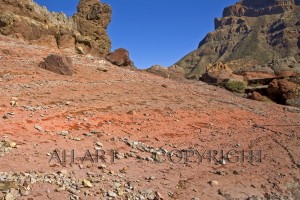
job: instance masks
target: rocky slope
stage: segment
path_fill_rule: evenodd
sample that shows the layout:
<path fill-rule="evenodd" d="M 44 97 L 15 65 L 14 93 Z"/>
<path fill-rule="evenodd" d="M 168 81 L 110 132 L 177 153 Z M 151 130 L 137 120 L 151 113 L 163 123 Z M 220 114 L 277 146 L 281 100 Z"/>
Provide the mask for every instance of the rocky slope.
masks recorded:
<path fill-rule="evenodd" d="M 108 199 L 153 199 L 166 200 L 173 199 L 184 200 L 265 199 L 300 199 L 299 173 L 300 163 L 299 145 L 300 131 L 300 109 L 241 98 L 235 94 L 199 81 L 186 80 L 180 82 L 146 73 L 115 66 L 102 59 L 88 55 L 80 55 L 59 49 L 28 44 L 8 37 L 0 36 L 0 195 L 0 199 L 36 200 L 53 199 L 61 200 L 70 199 L 87 199 L 91 200 Z M 64 55 L 72 60 L 72 75 L 57 74 L 53 67 L 44 69 L 39 63 L 49 63 L 49 54 Z M 56 148 L 62 163 L 57 159 L 51 159 Z M 111 150 L 115 150 L 116 155 L 115 162 L 111 161 Z M 215 159 L 210 160 L 210 150 L 216 150 Z M 211 73 L 217 68 L 228 69 L 219 65 L 211 66 Z M 286 85 L 278 82 L 274 84 L 273 91 L 276 96 L 276 85 Z M 103 155 L 101 150 L 106 151 L 105 162 L 99 156 Z M 84 158 L 87 151 L 91 153 L 92 159 Z M 258 158 L 258 150 L 262 152 L 261 163 Z M 66 161 L 61 160 L 66 149 Z M 251 161 L 251 149 L 256 157 Z M 70 158 L 74 149 L 74 163 Z M 53 57 L 51 63 L 55 60 L 61 60 Z M 221 156 L 223 149 L 226 156 Z M 173 155 L 171 161 L 168 155 Z M 180 158 L 180 151 L 184 157 Z"/>
<path fill-rule="evenodd" d="M 103 57 L 109 53 L 111 48 L 111 43 L 106 31 L 106 30 L 111 18 L 111 8 L 105 4 L 101 4 L 99 0 L 81 0 L 78 5 L 77 12 L 72 18 L 68 18 L 64 13 L 50 13 L 45 7 L 41 7 L 31 0 L 0 0 L 0 34 L 19 38 L 30 42 L 34 44 L 45 45 L 51 47 L 57 47 L 62 49 L 66 48 L 81 53 L 88 53 Z"/>
<path fill-rule="evenodd" d="M 222 62 L 228 64 L 236 74 L 242 74 L 249 73 L 247 78 L 254 79 L 259 78 L 261 75 L 270 77 L 291 75 L 296 76 L 300 75 L 300 4 L 298 0 L 241 0 L 241 1 L 224 9 L 223 17 L 215 19 L 215 31 L 208 33 L 206 37 L 200 42 L 197 49 L 184 57 L 175 64 L 184 69 L 186 78 L 200 78 L 205 71 L 208 65 L 218 62 Z M 281 65 L 275 64 L 281 61 Z"/>

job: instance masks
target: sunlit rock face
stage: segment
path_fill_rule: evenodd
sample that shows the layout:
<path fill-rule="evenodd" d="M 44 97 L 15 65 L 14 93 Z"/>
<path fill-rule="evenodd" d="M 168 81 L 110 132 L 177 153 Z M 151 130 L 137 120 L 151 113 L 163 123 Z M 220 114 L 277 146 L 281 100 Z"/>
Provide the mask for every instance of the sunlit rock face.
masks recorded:
<path fill-rule="evenodd" d="M 299 64 L 300 60 L 300 10 L 299 1 L 289 0 L 243 0 L 235 4 L 224 9 L 222 18 L 216 18 L 214 22 L 215 24 L 215 31 L 208 33 L 204 39 L 199 44 L 198 48 L 178 61 L 176 65 L 184 69 L 186 78 L 199 78 L 204 74 L 208 65 L 220 62 L 228 64 L 234 72 L 238 73 L 239 71 L 246 72 L 255 69 L 260 69 L 259 73 L 276 74 L 280 69 L 276 68 L 276 70 L 272 68 L 272 64 L 277 60 L 286 60 L 286 63 L 294 63 L 290 66 L 282 65 L 285 69 L 280 71 L 289 71 L 290 74 L 300 74 Z"/>
<path fill-rule="evenodd" d="M 82 0 L 80 1 L 77 8 L 78 12 L 72 17 L 68 17 L 63 13 L 58 13 L 50 12 L 44 7 L 40 6 L 31 0 L 0 0 L 0 34 L 18 38 L 28 41 L 35 44 L 65 49 L 67 48 L 75 51 L 77 49 L 82 49 L 84 53 L 87 53 L 103 57 L 109 53 L 111 48 L 111 42 L 107 34 L 106 29 L 111 19 L 111 9 L 107 4 L 103 4 L 98 0 L 90 1 Z"/>

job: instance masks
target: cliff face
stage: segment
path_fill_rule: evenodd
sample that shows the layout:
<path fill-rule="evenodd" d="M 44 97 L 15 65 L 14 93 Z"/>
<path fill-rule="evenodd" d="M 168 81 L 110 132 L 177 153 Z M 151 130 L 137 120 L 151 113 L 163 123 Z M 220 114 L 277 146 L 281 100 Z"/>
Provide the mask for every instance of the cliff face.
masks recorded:
<path fill-rule="evenodd" d="M 111 44 L 110 40 L 106 32 L 106 30 L 111 18 L 111 10 L 109 6 L 105 4 L 101 4 L 99 0 L 81 0 L 77 8 L 78 11 L 73 18 L 68 18 L 64 13 L 50 13 L 45 7 L 41 7 L 31 0 L 0 0 L 0 34 L 8 36 L 16 37 L 35 44 L 45 45 L 53 47 L 64 48 L 68 48 L 75 51 L 76 50 L 82 53 L 89 53 L 103 57 L 110 52 Z"/>
<path fill-rule="evenodd" d="M 223 13 L 223 17 L 230 17 L 235 16 L 240 17 L 244 16 L 253 17 L 257 17 L 265 15 L 280 14 L 288 10 L 288 9 L 292 9 L 293 5 L 297 3 L 293 0 L 244 0 L 232 6 L 230 6 L 224 9 Z"/>
<path fill-rule="evenodd" d="M 300 0 L 242 0 L 241 1 L 224 9 L 223 17 L 215 19 L 215 31 L 208 33 L 206 37 L 199 43 L 198 49 L 185 56 L 175 64 L 184 69 L 186 78 L 198 78 L 205 73 L 206 67 L 212 63 L 221 62 L 229 64 L 236 73 L 248 71 L 259 71 L 263 73 L 267 72 L 279 76 L 285 71 L 291 71 L 292 74 L 300 74 L 300 65 L 299 67 L 300 58 Z M 278 60 L 281 62 L 294 63 L 291 65 L 285 66 L 281 69 L 277 67 L 276 70 L 272 68 L 272 64 Z"/>

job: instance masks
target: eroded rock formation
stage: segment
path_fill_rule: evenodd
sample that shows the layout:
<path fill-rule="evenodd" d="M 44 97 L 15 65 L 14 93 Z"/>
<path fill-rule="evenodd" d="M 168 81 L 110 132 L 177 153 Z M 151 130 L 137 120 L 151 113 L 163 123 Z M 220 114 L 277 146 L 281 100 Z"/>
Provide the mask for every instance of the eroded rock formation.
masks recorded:
<path fill-rule="evenodd" d="M 243 80 L 243 76 L 233 74 L 233 72 L 231 68 L 228 65 L 221 62 L 217 62 L 214 64 L 209 64 L 206 69 L 206 71 L 199 80 L 209 83 L 222 83 L 227 81 L 231 79 L 242 80 Z"/>
<path fill-rule="evenodd" d="M 62 13 L 50 13 L 45 7 L 41 7 L 31 0 L 0 0 L 0 34 L 15 37 L 35 44 L 61 48 L 67 48 L 75 51 L 75 49 L 82 49 L 86 53 L 103 57 L 110 52 L 111 44 L 110 40 L 106 32 L 106 30 L 111 18 L 111 9 L 108 5 L 100 3 L 100 0 L 81 0 L 79 3 L 77 8 L 78 12 L 71 18 Z"/>
<path fill-rule="evenodd" d="M 110 39 L 107 34 L 106 30 L 110 22 L 111 18 L 111 9 L 109 5 L 105 4 L 101 4 L 99 0 L 81 0 L 77 7 L 77 12 L 73 18 L 77 25 L 77 29 L 81 35 L 76 35 L 77 45 L 82 47 L 85 52 L 90 52 L 94 54 L 100 53 L 103 57 L 110 52 L 111 48 L 111 43 Z"/>

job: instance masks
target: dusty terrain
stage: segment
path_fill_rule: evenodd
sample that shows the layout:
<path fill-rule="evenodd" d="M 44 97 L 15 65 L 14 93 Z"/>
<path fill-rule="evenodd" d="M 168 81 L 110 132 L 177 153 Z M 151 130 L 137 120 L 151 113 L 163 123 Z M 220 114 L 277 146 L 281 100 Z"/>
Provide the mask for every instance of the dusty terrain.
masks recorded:
<path fill-rule="evenodd" d="M 0 196 L 10 200 L 12 196 L 19 199 L 198 199 L 300 199 L 300 110 L 296 108 L 246 99 L 228 91 L 195 81 L 178 82 L 143 72 L 132 71 L 114 66 L 102 60 L 89 56 L 73 55 L 67 52 L 63 52 L 72 58 L 75 68 L 75 74 L 71 76 L 58 75 L 38 67 L 39 62 L 50 53 L 63 53 L 56 49 L 29 45 L 16 40 L 0 36 L 0 178 Z M 246 157 L 244 162 L 232 163 L 228 160 L 233 159 L 234 155 L 224 160 L 217 154 L 218 163 L 209 161 L 209 150 L 226 151 L 235 150 L 248 152 L 261 150 L 262 154 L 261 163 L 256 159 L 251 163 Z M 167 160 L 159 164 L 158 160 L 169 158 L 167 152 L 188 149 L 195 154 L 186 163 L 182 160 L 177 163 Z M 107 164 L 102 159 L 91 161 L 91 159 L 81 160 L 88 150 L 94 154 L 95 148 L 105 150 Z M 57 159 L 51 159 L 56 148 L 60 155 L 64 150 L 68 151 L 66 163 L 59 163 Z M 74 164 L 70 160 L 71 149 L 75 152 Z M 196 154 L 196 150 L 204 156 L 200 163 Z M 113 149 L 117 158 L 111 163 Z M 172 161 L 177 161 L 181 158 L 172 157 Z M 154 160 L 152 155 L 158 155 Z"/>

